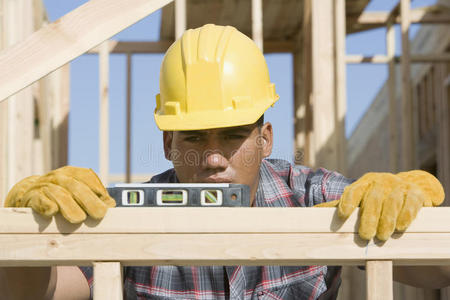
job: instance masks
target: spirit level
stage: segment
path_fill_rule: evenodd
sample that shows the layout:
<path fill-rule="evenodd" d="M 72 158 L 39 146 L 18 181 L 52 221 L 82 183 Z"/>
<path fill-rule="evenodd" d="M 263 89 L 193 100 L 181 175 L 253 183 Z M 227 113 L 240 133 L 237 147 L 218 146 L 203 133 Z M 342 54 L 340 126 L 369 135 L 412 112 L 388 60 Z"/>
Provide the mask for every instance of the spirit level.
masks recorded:
<path fill-rule="evenodd" d="M 167 184 L 153 183 L 132 184 L 117 184 L 113 187 L 107 188 L 108 192 L 116 201 L 117 206 L 133 207 L 140 206 L 161 206 L 165 207 L 176 206 L 200 206 L 215 207 L 219 206 L 230 207 L 248 207 L 250 204 L 250 195 L 248 185 L 221 183 L 216 184 L 212 183 L 210 184 L 194 183 L 190 184 L 174 183 Z"/>

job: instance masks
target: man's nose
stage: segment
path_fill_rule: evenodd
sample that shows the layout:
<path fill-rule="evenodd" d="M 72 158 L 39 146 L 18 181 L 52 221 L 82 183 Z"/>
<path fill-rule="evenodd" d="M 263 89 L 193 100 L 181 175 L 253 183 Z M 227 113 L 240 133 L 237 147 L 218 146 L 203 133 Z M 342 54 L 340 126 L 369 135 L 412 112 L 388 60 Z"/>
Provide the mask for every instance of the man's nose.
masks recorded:
<path fill-rule="evenodd" d="M 221 168 L 225 169 L 228 165 L 228 162 L 224 154 L 221 144 L 220 140 L 216 137 L 210 137 L 208 140 L 203 152 L 203 156 L 202 160 L 204 167 L 209 168 Z"/>
<path fill-rule="evenodd" d="M 228 166 L 228 161 L 219 148 L 215 150 L 208 150 L 204 152 L 204 157 L 203 159 L 204 167 L 211 169 L 226 169 Z"/>

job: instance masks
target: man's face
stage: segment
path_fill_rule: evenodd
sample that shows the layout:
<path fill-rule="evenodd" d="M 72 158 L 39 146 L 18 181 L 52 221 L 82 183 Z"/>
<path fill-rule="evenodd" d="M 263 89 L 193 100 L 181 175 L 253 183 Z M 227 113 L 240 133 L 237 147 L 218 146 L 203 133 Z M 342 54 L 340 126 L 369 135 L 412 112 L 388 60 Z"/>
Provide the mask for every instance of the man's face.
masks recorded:
<path fill-rule="evenodd" d="M 259 170 L 262 159 L 270 155 L 272 147 L 272 128 L 269 122 L 260 127 L 255 124 L 243 126 L 204 130 L 164 132 L 164 147 L 166 158 L 172 161 L 179 181 L 185 183 L 233 183 L 246 184 L 250 186 L 253 200 L 259 178 Z"/>

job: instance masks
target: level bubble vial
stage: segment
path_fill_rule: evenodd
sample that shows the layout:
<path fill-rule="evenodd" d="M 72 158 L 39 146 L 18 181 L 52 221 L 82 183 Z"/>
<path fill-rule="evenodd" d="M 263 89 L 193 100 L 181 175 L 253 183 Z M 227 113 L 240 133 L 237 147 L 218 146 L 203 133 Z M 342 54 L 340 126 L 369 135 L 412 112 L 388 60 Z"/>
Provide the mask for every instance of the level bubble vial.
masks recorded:
<path fill-rule="evenodd" d="M 185 190 L 158 190 L 157 193 L 157 204 L 162 206 L 171 205 L 186 205 L 187 203 L 187 191 Z"/>
<path fill-rule="evenodd" d="M 144 191 L 142 190 L 123 190 L 122 193 L 122 205 L 126 206 L 143 205 L 144 203 Z"/>
<path fill-rule="evenodd" d="M 206 206 L 221 206 L 222 204 L 222 191 L 220 190 L 202 190 L 201 193 L 201 205 Z"/>

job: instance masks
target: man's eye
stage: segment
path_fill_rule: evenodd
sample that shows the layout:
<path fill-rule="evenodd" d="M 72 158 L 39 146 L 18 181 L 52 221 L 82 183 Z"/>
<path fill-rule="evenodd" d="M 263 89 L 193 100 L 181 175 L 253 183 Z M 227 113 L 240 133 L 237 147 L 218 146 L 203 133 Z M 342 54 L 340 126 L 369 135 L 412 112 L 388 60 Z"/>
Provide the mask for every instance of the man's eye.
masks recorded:
<path fill-rule="evenodd" d="M 197 142 L 201 140 L 201 137 L 199 136 L 187 136 L 189 137 L 185 137 L 184 140 L 184 141 L 191 142 Z"/>
<path fill-rule="evenodd" d="M 226 135 L 226 139 L 233 140 L 237 140 L 245 138 L 246 137 L 242 135 L 238 135 L 234 134 L 232 135 Z"/>

